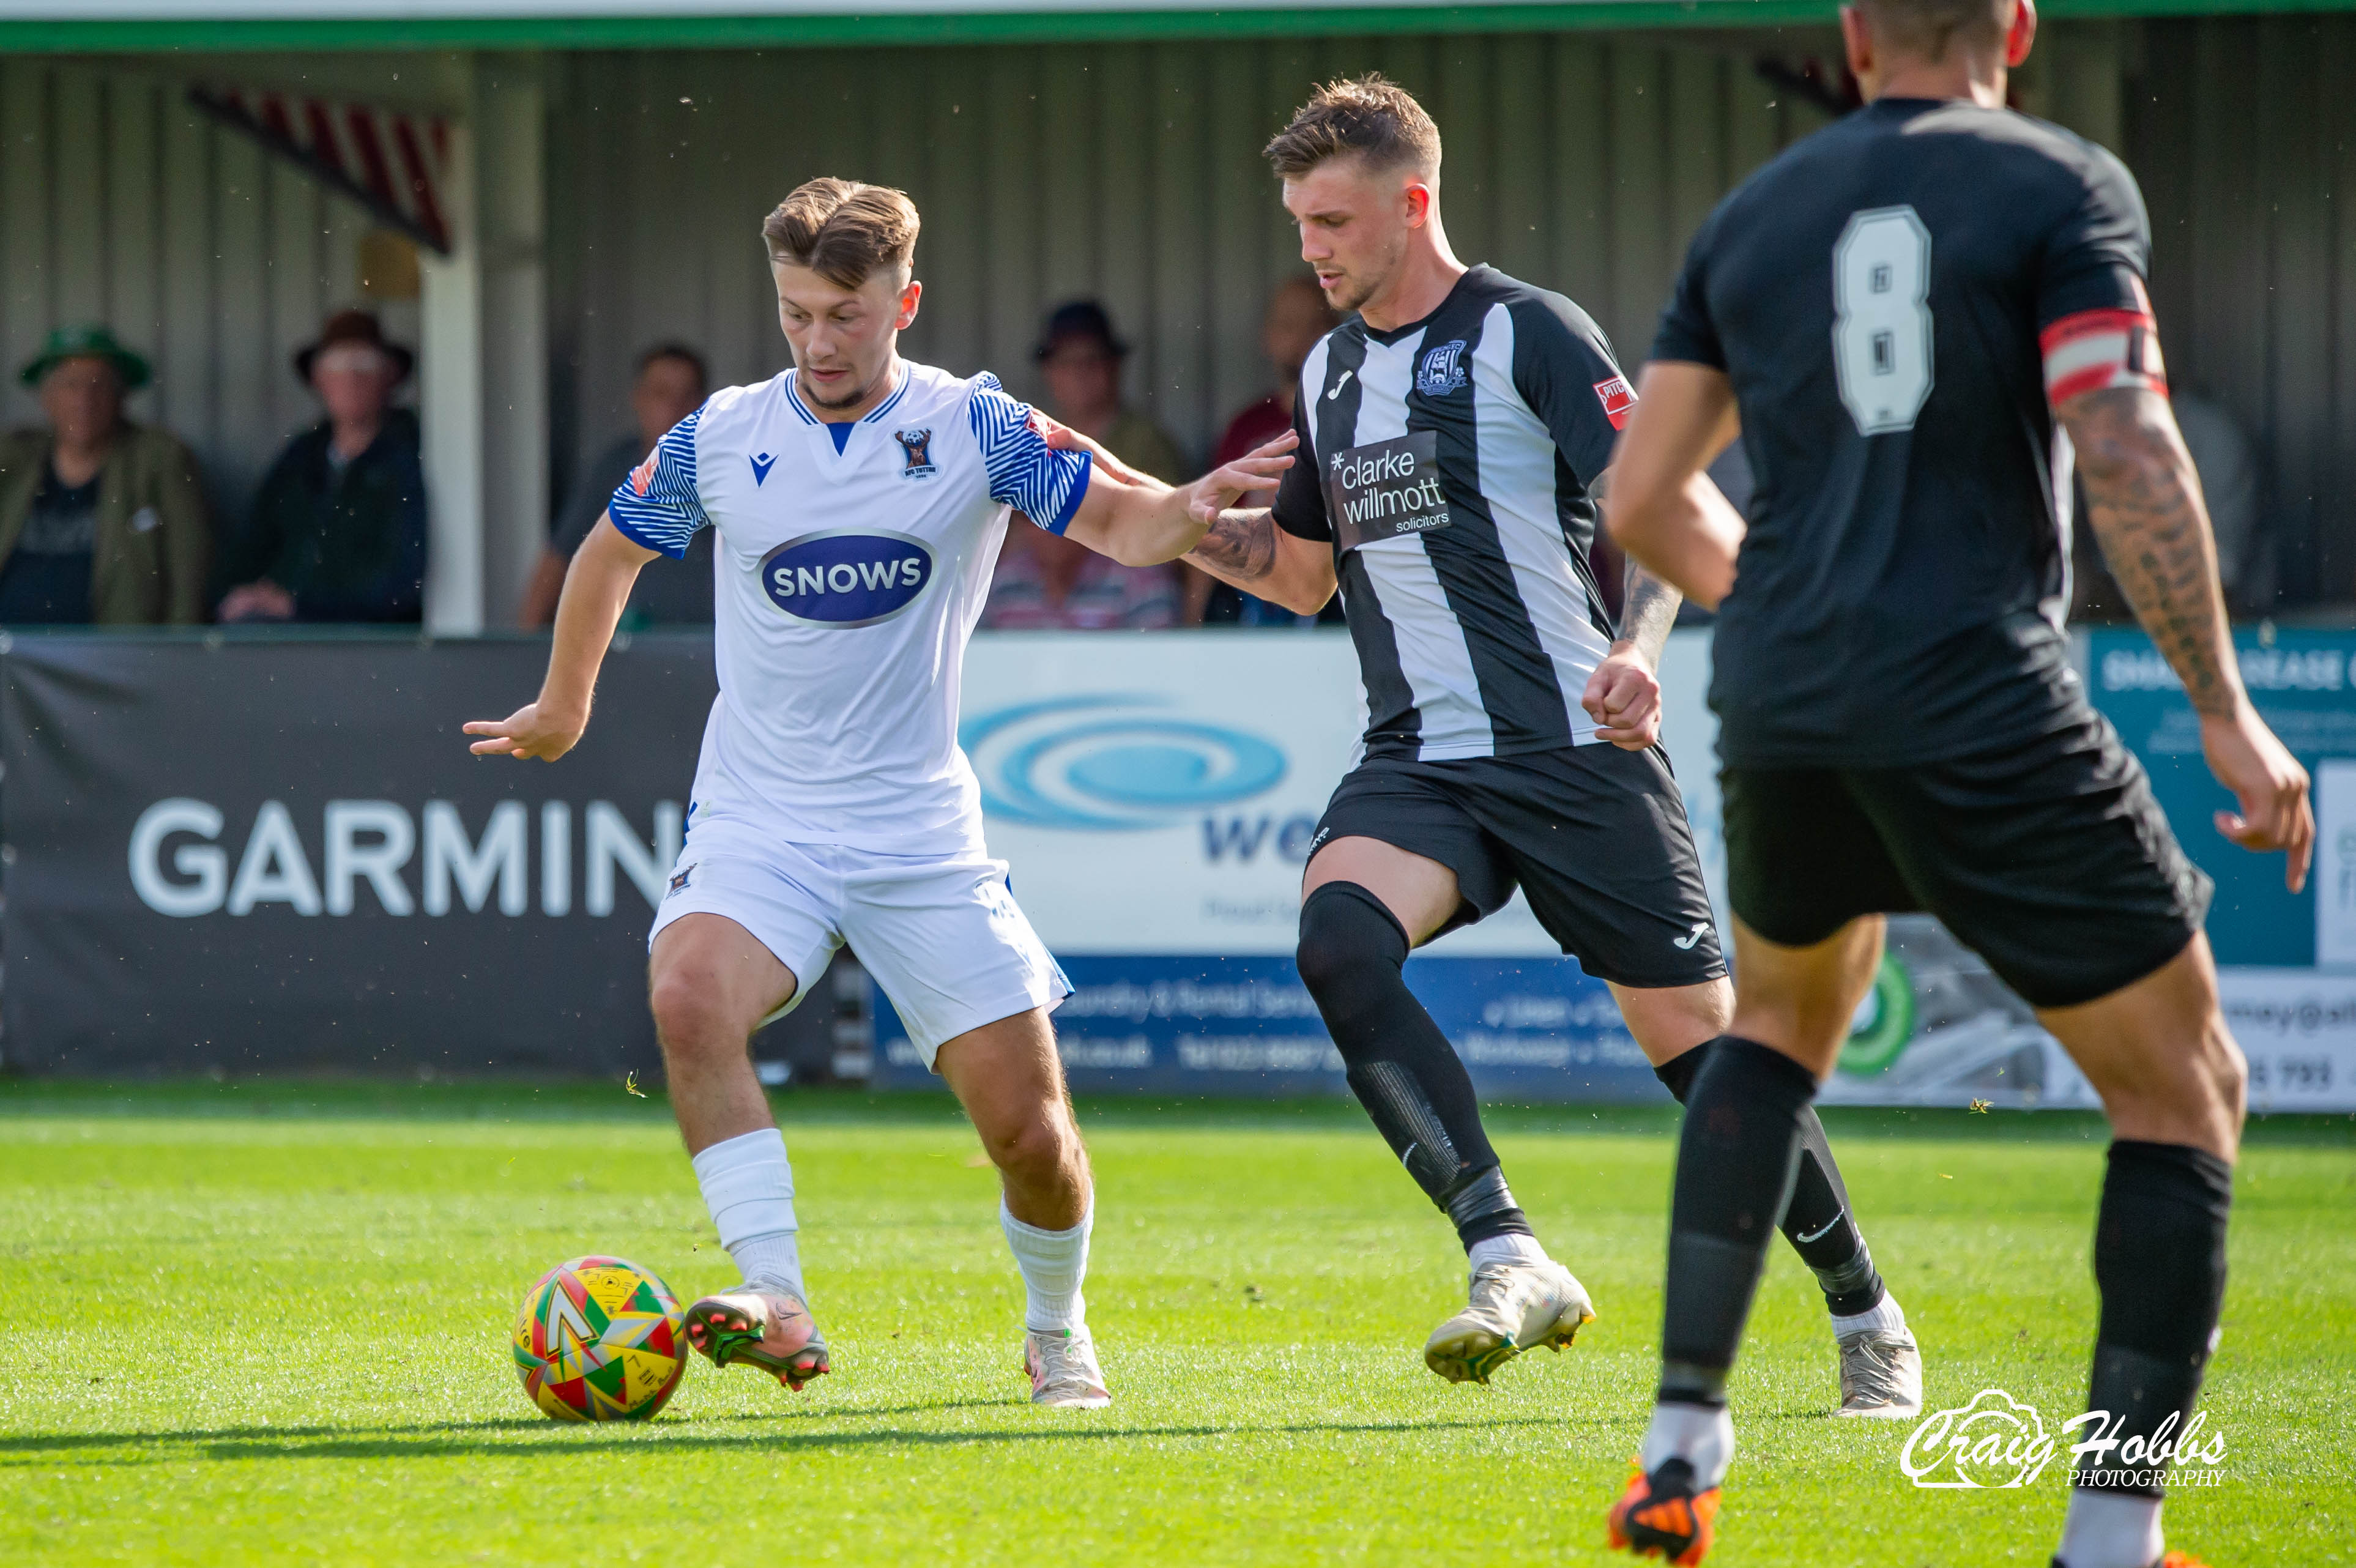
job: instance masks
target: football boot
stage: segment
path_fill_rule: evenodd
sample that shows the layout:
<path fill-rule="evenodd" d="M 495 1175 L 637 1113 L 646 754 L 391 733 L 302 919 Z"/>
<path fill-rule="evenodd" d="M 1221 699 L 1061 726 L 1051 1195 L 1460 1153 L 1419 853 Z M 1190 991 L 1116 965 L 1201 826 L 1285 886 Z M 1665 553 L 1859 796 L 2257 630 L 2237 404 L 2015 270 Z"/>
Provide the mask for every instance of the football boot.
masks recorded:
<path fill-rule="evenodd" d="M 797 1392 L 813 1379 L 831 1370 L 826 1344 L 806 1305 L 791 1294 L 745 1285 L 735 1291 L 701 1297 L 687 1311 L 686 1333 L 691 1344 L 718 1368 L 742 1362 L 771 1373 L 783 1384 Z"/>

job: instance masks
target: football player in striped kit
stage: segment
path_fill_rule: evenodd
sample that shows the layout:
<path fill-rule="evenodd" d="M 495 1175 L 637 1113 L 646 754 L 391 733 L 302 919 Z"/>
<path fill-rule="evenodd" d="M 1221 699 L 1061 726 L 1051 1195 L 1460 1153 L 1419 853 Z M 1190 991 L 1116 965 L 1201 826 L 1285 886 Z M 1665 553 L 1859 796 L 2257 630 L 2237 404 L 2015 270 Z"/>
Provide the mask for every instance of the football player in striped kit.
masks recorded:
<path fill-rule="evenodd" d="M 1401 977 L 1410 950 L 1503 908 L 1518 884 L 1545 929 L 1611 988 L 1633 1038 L 1680 1101 L 1731 1012 L 1715 920 L 1676 784 L 1660 746 L 1656 659 L 1680 599 L 1660 578 L 1633 571 L 1616 627 L 1600 596 L 1589 559 L 1614 442 L 1634 398 L 1595 324 L 1571 302 L 1452 256 L 1440 219 L 1440 134 L 1414 97 L 1376 75 L 1322 88 L 1267 148 L 1309 262 L 1333 306 L 1356 314 L 1318 344 L 1302 371 L 1295 411 L 1298 457 L 1270 510 L 1226 512 L 1187 559 L 1253 595 L 1312 614 L 1339 589 L 1360 659 L 1368 707 L 1361 762 L 1342 780 L 1317 831 L 1306 872 L 1297 959 L 1364 1106 L 1413 1178 L 1454 1224 L 1469 1255 L 1469 1305 L 1430 1336 L 1426 1364 L 1451 1381 L 1481 1380 L 1523 1349 L 1567 1345 L 1593 1313 L 1587 1293 L 1537 1242 L 1484 1133 L 1467 1069 Z M 1818 1277 L 1838 1348 L 1843 1414 L 1899 1417 L 1920 1408 L 1920 1353 L 1871 1261 L 1821 1127 L 1812 1120 L 1794 1195 L 1772 1215 Z M 1723 496 L 1697 477 L 1679 504 L 1740 526 Z"/>

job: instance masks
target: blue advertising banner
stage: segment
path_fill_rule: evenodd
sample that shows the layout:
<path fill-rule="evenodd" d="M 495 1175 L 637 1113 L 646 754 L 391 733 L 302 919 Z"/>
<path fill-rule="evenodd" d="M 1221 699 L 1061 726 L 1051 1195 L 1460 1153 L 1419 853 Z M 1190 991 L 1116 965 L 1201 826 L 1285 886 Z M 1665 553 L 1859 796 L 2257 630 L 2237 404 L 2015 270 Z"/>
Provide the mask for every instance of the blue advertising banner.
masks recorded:
<path fill-rule="evenodd" d="M 2088 665 L 2093 698 L 2149 771 L 2155 792 L 2190 856 L 2217 881 L 2209 932 L 2219 965 L 2308 969 L 2318 964 L 2319 926 L 2332 928 L 2356 867 L 2356 841 L 2340 844 L 2319 838 L 2316 870 L 2306 890 L 2294 894 L 2286 886 L 2282 856 L 2245 854 L 2214 831 L 2213 812 L 2233 807 L 2233 798 L 2212 777 L 2202 756 L 2198 719 L 2172 670 L 2141 630 L 2104 628 L 2091 631 Z M 2351 683 L 2356 632 L 2244 629 L 2235 635 L 2241 671 L 2254 703 L 2269 725 L 2317 779 L 2319 821 L 2339 823 L 2342 771 L 2327 767 L 2333 758 L 2356 758 L 2356 690 Z"/>
<path fill-rule="evenodd" d="M 1362 701 L 1346 639 L 1274 632 L 1220 639 L 1098 639 L 1077 660 L 1067 639 L 1021 634 L 978 639 L 969 664 L 962 736 L 980 776 L 991 847 L 1010 864 L 1016 895 L 1077 988 L 1055 1017 L 1066 1064 L 1076 1087 L 1243 1095 L 1342 1092 L 1341 1065 L 1290 963 L 1301 868 L 1326 793 L 1350 764 Z M 2171 671 L 2139 631 L 2100 629 L 2083 646 L 2089 691 L 2147 764 L 2180 839 L 2220 884 L 2210 928 L 2228 1018 L 2250 1061 L 2254 1110 L 2356 1110 L 2356 632 L 2243 632 L 2242 670 L 2263 713 L 2316 775 L 2319 838 L 2311 888 L 2294 897 L 2282 885 L 2282 859 L 2244 854 L 2214 833 L 2211 815 L 2229 801 L 2201 760 L 2197 724 Z M 1883 969 L 1823 1097 L 1829 1103 L 2094 1107 L 2092 1089 L 2032 1014 L 1933 918 L 1893 918 Z M 1409 962 L 1408 978 L 1492 1098 L 1646 1101 L 1661 1093 L 1602 987 L 1557 950 L 1518 899 L 1495 918 L 1447 937 Z M 1706 632 L 1676 635 L 1662 658 L 1665 744 L 1675 760 L 1708 880 L 1722 910 L 1724 886 Z M 880 995 L 874 1070 L 889 1085 L 933 1083 Z"/>
<path fill-rule="evenodd" d="M 1060 1053 L 1075 1088 L 1225 1096 L 1300 1096 L 1346 1093 L 1344 1066 L 1289 956 L 1243 957 L 1069 956 L 1061 961 L 1075 992 L 1054 1015 Z M 1561 958 L 1419 957 L 1405 968 L 1408 983 L 1462 1056 L 1480 1092 L 1495 1099 L 1636 1102 L 1668 1099 L 1629 1034 L 1606 987 Z M 887 1000 L 877 993 L 873 1081 L 881 1088 L 937 1087 Z"/>

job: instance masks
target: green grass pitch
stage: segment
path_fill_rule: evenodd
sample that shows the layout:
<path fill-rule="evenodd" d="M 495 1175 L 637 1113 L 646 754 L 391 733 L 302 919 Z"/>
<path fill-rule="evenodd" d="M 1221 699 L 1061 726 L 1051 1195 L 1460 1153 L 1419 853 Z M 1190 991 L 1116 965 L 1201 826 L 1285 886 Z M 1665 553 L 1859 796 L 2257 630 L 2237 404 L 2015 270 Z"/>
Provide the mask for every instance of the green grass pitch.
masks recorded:
<path fill-rule="evenodd" d="M 835 1374 L 798 1398 L 755 1374 L 695 1364 L 664 1416 L 648 1426 L 559 1427 L 530 1407 L 507 1355 L 511 1314 L 536 1273 L 567 1255 L 614 1251 L 657 1270 L 684 1296 L 732 1283 L 662 1105 L 605 1088 L 214 1086 L 119 1090 L 0 1084 L 0 1560 L 11 1563 L 1604 1563 L 1601 1513 L 1623 1480 L 1651 1391 L 1673 1121 L 1645 1112 L 1499 1111 L 1497 1144 L 1543 1238 L 1590 1285 L 1602 1315 L 1569 1353 L 1524 1357 L 1487 1389 L 1442 1385 L 1419 1362 L 1427 1330 L 1462 1299 L 1453 1239 L 1348 1104 L 1266 1107 L 1083 1103 L 1100 1186 L 1090 1312 L 1117 1403 L 1102 1413 L 1033 1412 L 1017 1366 L 1019 1291 L 974 1138 L 942 1101 L 783 1098 L 815 1306 L 835 1348 Z M 1926 1348 L 1933 1406 L 1997 1386 L 2057 1422 L 2079 1409 L 2094 1308 L 2086 1257 L 2104 1136 L 2085 1117 L 1835 1112 L 1826 1118 L 1877 1255 Z M 2170 1505 L 2171 1541 L 2222 1567 L 2348 1563 L 2356 1431 L 2356 1133 L 2340 1119 L 2254 1124 L 2240 1182 L 2223 1336 L 2207 1401 L 2229 1475 Z M 1779 1243 L 1734 1384 L 1741 1443 L 1713 1565 L 2044 1566 L 2067 1497 L 2059 1465 L 2025 1490 L 1917 1490 L 1896 1467 L 1908 1426 L 1836 1422 L 1833 1351 L 1811 1280 Z"/>

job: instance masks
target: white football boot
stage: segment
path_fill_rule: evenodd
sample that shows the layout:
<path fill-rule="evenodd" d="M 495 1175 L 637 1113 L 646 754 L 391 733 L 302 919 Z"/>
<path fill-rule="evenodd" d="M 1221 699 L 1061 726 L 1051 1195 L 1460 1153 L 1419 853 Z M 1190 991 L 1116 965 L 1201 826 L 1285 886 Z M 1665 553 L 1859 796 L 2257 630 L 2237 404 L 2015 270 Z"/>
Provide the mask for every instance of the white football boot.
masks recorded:
<path fill-rule="evenodd" d="M 720 1368 L 740 1361 L 762 1369 L 795 1392 L 831 1369 L 827 1346 L 806 1305 L 789 1293 L 745 1285 L 736 1291 L 705 1296 L 694 1302 L 686 1314 L 686 1335 L 692 1346 Z"/>
<path fill-rule="evenodd" d="M 1032 1403 L 1046 1408 L 1097 1409 L 1108 1405 L 1111 1397 L 1099 1369 L 1090 1335 L 1084 1329 L 1063 1331 L 1033 1331 L 1026 1333 L 1023 1347 L 1023 1365 L 1032 1383 Z"/>
<path fill-rule="evenodd" d="M 1468 1307 L 1433 1330 L 1423 1353 L 1429 1369 L 1452 1382 L 1470 1380 L 1485 1384 L 1494 1369 L 1524 1350 L 1542 1344 L 1556 1350 L 1571 1344 L 1579 1329 L 1596 1316 L 1587 1292 L 1562 1264 L 1550 1261 L 1537 1264 L 1494 1261 L 1472 1271 Z"/>
<path fill-rule="evenodd" d="M 1902 1326 L 1893 1330 L 1865 1329 L 1837 1337 L 1842 1405 L 1836 1414 L 1844 1417 L 1897 1420 L 1918 1416 L 1922 1405 L 1922 1366 L 1919 1348 L 1910 1331 Z"/>

